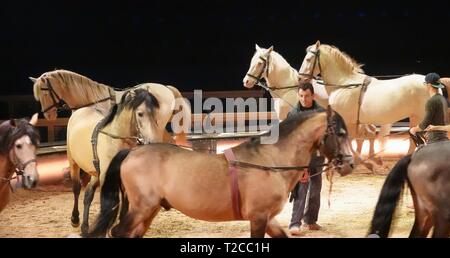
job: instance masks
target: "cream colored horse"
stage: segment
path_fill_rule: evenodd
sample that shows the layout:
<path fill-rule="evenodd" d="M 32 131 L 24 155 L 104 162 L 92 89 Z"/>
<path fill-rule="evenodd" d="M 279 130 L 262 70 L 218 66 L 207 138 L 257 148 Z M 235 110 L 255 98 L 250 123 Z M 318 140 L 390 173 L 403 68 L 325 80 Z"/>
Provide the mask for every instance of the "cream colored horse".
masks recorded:
<path fill-rule="evenodd" d="M 251 60 L 249 69 L 243 79 L 243 85 L 247 88 L 253 88 L 259 80 L 264 78 L 271 90 L 270 92 L 275 102 L 274 107 L 276 113 L 279 119 L 285 119 L 288 113 L 298 102 L 297 89 L 298 91 L 298 72 L 277 52 L 273 50 L 273 46 L 267 49 L 259 47 L 256 43 L 255 48 L 256 50 Z M 364 138 L 368 139 L 370 144 L 369 153 L 370 158 L 374 156 L 374 141 L 376 136 L 376 132 L 373 125 L 361 124 L 358 137 L 353 136 L 352 138 L 356 138 L 357 146 L 357 152 L 361 154 Z M 315 100 L 323 107 L 328 107 L 328 94 L 324 86 L 315 80 L 311 80 L 315 94 Z M 373 169 L 371 164 L 364 163 L 369 169 Z M 379 164 L 380 160 L 374 160 Z M 359 162 L 358 155 L 356 160 Z"/>
<path fill-rule="evenodd" d="M 74 194 L 74 208 L 71 219 L 74 226 L 78 226 L 79 222 L 78 203 L 78 199 L 81 187 L 80 182 L 80 168 L 84 171 L 91 175 L 91 181 L 88 185 L 85 193 L 84 204 L 84 216 L 82 228 L 82 233 L 86 233 L 88 228 L 88 219 L 90 204 L 94 195 L 96 187 L 102 182 L 107 168 L 112 158 L 120 149 L 133 147 L 138 144 L 137 140 L 141 137 L 144 142 L 161 142 L 161 135 L 156 133 L 158 130 L 157 117 L 159 109 L 163 107 L 156 97 L 144 89 L 135 89 L 124 94 L 121 103 L 113 107 L 110 113 L 106 118 L 94 108 L 90 107 L 82 108 L 75 111 L 70 118 L 67 129 L 67 156 L 69 161 Z M 98 135 L 96 147 L 99 162 L 100 178 L 93 163 L 94 157 L 93 148 L 91 141 L 94 129 L 101 120 L 102 126 Z"/>
<path fill-rule="evenodd" d="M 307 48 L 307 52 L 299 72 L 299 80 L 304 81 L 311 80 L 312 77 L 320 74 L 327 85 L 327 89 L 330 95 L 329 100 L 331 106 L 343 116 L 349 129 L 350 135 L 356 135 L 356 130 L 358 106 L 361 87 L 340 87 L 335 85 L 362 84 L 366 76 L 361 68 L 361 65 L 357 63 L 350 57 L 335 47 L 327 45 L 321 45 L 318 40 L 317 43 L 312 45 Z M 380 80 L 373 78 L 368 86 L 360 107 L 360 122 L 364 124 L 391 124 L 403 119 L 409 118 L 411 127 L 417 125 L 423 118 L 425 114 L 425 104 L 429 97 L 428 91 L 423 84 L 424 80 L 424 76 L 415 74 L 389 80 Z M 409 152 L 413 151 L 415 146 L 411 143 Z"/>
<path fill-rule="evenodd" d="M 119 102 L 126 90 L 115 90 L 111 87 L 94 81 L 86 77 L 70 71 L 64 70 L 54 70 L 56 71 L 46 72 L 36 79 L 29 77 L 34 83 L 33 88 L 35 99 L 40 101 L 45 118 L 49 120 L 53 120 L 57 118 L 57 110 L 62 107 L 62 101 L 67 104 L 68 108 L 75 110 L 81 107 L 90 106 L 94 107 L 106 116 L 113 104 Z M 179 113 L 190 119 L 191 112 L 190 107 L 187 103 L 183 101 L 181 93 L 174 86 L 165 86 L 161 84 L 151 83 L 144 83 L 131 88 L 143 88 L 147 89 L 157 98 L 161 105 L 156 117 L 159 128 L 157 133 L 163 135 L 164 141 L 171 141 L 169 133 L 165 129 L 166 124 L 172 119 L 173 115 Z M 185 136 L 183 132 L 177 135 L 181 144 L 185 142 Z"/>

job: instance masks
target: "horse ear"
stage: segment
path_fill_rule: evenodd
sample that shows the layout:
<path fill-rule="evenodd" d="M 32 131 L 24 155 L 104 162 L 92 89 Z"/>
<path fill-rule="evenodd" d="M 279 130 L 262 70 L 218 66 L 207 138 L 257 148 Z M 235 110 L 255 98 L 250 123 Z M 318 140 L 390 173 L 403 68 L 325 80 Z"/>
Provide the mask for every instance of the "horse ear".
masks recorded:
<path fill-rule="evenodd" d="M 10 119 L 9 122 L 11 126 L 16 127 L 16 123 L 15 119 Z"/>
<path fill-rule="evenodd" d="M 30 120 L 29 123 L 30 124 L 34 126 L 36 126 L 38 119 L 38 113 L 35 113 Z"/>
<path fill-rule="evenodd" d="M 268 49 L 267 50 L 267 54 L 270 54 L 273 50 L 273 46 L 272 46 Z"/>
<path fill-rule="evenodd" d="M 316 48 L 317 50 L 320 46 L 320 42 L 318 39 L 316 43 L 315 46 L 316 44 Z"/>
<path fill-rule="evenodd" d="M 255 44 L 255 48 L 257 51 L 261 50 L 261 46 L 260 48 L 258 44 Z"/>
<path fill-rule="evenodd" d="M 34 83 L 36 83 L 37 79 L 38 78 L 30 77 L 28 78 Z"/>

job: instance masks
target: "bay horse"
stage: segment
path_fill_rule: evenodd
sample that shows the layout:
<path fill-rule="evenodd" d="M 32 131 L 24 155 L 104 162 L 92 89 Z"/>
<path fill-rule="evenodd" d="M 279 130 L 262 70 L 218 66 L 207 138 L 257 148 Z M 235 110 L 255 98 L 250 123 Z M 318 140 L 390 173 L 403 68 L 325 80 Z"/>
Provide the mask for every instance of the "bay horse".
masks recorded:
<path fill-rule="evenodd" d="M 243 85 L 247 88 L 252 88 L 263 79 L 267 82 L 268 89 L 275 102 L 274 107 L 278 119 L 282 120 L 286 118 L 289 111 L 299 102 L 297 94 L 299 82 L 298 81 L 298 72 L 277 52 L 273 50 L 273 46 L 267 49 L 259 47 L 256 43 L 255 48 L 255 52 L 251 60 L 249 69 L 243 79 Z M 359 135 L 351 135 L 355 138 L 357 145 L 356 151 L 361 155 L 364 138 L 369 139 L 369 157 L 374 157 L 374 143 L 376 136 L 376 129 L 374 125 L 362 124 L 358 130 Z M 311 82 L 314 88 L 315 99 L 320 106 L 327 107 L 329 97 L 325 86 L 313 79 Z M 371 163 L 362 163 L 368 168 L 373 170 Z M 381 160 L 372 158 L 377 164 L 381 165 Z"/>
<path fill-rule="evenodd" d="M 358 123 L 382 125 L 391 124 L 406 118 L 410 120 L 410 127 L 416 126 L 425 116 L 425 104 L 429 97 L 427 89 L 424 83 L 424 75 L 415 74 L 403 76 L 395 79 L 381 80 L 366 75 L 359 64 L 351 57 L 333 46 L 317 43 L 307 47 L 306 54 L 299 71 L 299 81 L 308 81 L 320 74 L 330 95 L 329 100 L 331 106 L 344 117 L 351 135 L 356 134 Z M 412 153 L 416 146 L 411 141 L 408 153 Z M 389 134 L 390 129 L 386 128 L 379 135 L 385 136 Z M 380 141 L 384 144 L 384 136 Z"/>
<path fill-rule="evenodd" d="M 371 223 L 369 234 L 375 234 L 381 237 L 388 237 L 391 226 L 392 219 L 405 182 L 409 188 L 413 199 L 415 214 L 415 221 L 409 237 L 427 237 L 432 227 L 433 229 L 432 237 L 450 237 L 450 141 L 444 141 L 426 145 L 411 155 L 406 156 L 397 162 L 387 177 L 381 190 Z"/>
<path fill-rule="evenodd" d="M 142 237 L 161 208 L 174 208 L 192 218 L 209 221 L 250 220 L 251 237 L 263 237 L 267 233 L 273 237 L 287 237 L 286 233 L 274 217 L 282 210 L 290 192 L 303 174 L 303 168 L 308 166 L 312 153 L 318 150 L 333 164 L 341 175 L 350 174 L 354 166 L 344 120 L 330 109 L 325 112 L 300 114 L 290 117 L 279 124 L 280 136 L 276 144 L 262 144 L 260 138 L 254 138 L 229 150 L 232 154 L 232 158 L 226 154 L 208 154 L 191 151 L 169 144 L 155 144 L 140 146 L 131 150 L 122 150 L 113 159 L 108 169 L 101 193 L 101 210 L 94 227 L 87 236 L 92 237 L 103 237 L 112 226 L 117 215 L 120 201 L 119 194 L 121 190 L 126 192 L 129 203 L 127 213 L 111 231 L 113 237 Z M 286 169 L 276 172 L 271 170 Z M 236 169 L 233 177 L 232 169 Z M 234 178 L 236 184 L 230 182 Z"/>
<path fill-rule="evenodd" d="M 140 143 L 156 142 L 161 140 L 156 132 L 157 124 L 157 120 L 155 117 L 160 106 L 158 100 L 148 91 L 144 89 L 137 89 L 126 92 L 123 96 L 119 104 L 114 105 L 109 114 L 105 117 L 94 108 L 90 107 L 80 108 L 73 113 L 69 120 L 67 128 L 67 157 L 69 162 L 71 177 L 73 182 L 74 204 L 71 220 L 73 226 L 79 226 L 79 221 L 78 200 L 81 188 L 80 179 L 80 168 L 91 176 L 91 180 L 85 189 L 83 223 L 81 229 L 83 234 L 87 233 L 88 227 L 89 211 L 97 186 L 102 183 L 107 168 L 112 158 L 120 149 L 133 147 Z"/>
<path fill-rule="evenodd" d="M 40 138 L 38 132 L 34 126 L 37 122 L 38 114 L 34 114 L 31 120 L 29 121 L 25 119 L 11 119 L 0 124 L 0 212 L 5 208 L 9 201 L 12 188 L 10 183 L 13 179 L 13 174 L 16 173 L 17 181 L 21 183 L 23 188 L 30 189 L 37 185 L 39 177 L 36 167 L 36 153 Z"/>

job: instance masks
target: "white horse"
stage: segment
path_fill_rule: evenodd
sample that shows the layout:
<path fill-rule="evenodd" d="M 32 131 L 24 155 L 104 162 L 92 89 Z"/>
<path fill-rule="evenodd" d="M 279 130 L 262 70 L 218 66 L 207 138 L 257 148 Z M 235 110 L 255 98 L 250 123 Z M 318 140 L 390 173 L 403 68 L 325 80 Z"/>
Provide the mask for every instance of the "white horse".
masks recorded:
<path fill-rule="evenodd" d="M 299 81 L 307 81 L 319 74 L 321 75 L 330 95 L 329 100 L 331 106 L 342 115 L 348 127 L 350 135 L 355 135 L 358 117 L 358 108 L 359 110 L 359 122 L 365 124 L 376 124 L 381 125 L 390 124 L 409 117 L 411 127 L 417 125 L 423 118 L 425 114 L 425 104 L 429 97 L 428 92 L 424 84 L 424 76 L 415 74 L 389 80 L 379 80 L 375 78 L 371 78 L 371 82 L 367 87 L 367 91 L 362 95 L 361 104 L 359 107 L 359 100 L 361 91 L 361 87 L 356 87 L 348 86 L 354 84 L 358 85 L 363 83 L 367 75 L 364 74 L 360 64 L 334 46 L 322 45 L 317 40 L 317 43 L 307 47 L 307 52 L 299 71 Z M 415 146 L 411 143 L 408 153 L 413 151 Z"/>
<path fill-rule="evenodd" d="M 123 95 L 128 89 L 124 90 L 117 90 L 107 85 L 99 83 L 79 74 L 65 70 L 54 70 L 56 71 L 47 72 L 36 78 L 29 77 L 34 82 L 33 89 L 35 99 L 41 103 L 42 111 L 46 119 L 54 121 L 57 117 L 57 111 L 62 108 L 68 108 L 72 110 L 88 106 L 94 107 L 105 115 L 107 114 L 114 103 L 118 103 Z M 158 100 L 161 106 L 156 117 L 159 128 L 156 133 L 163 135 L 164 142 L 172 141 L 169 134 L 165 129 L 166 124 L 172 119 L 174 115 L 180 113 L 185 117 L 190 119 L 191 112 L 190 107 L 183 99 L 181 94 L 175 87 L 154 83 L 144 83 L 129 89 L 142 88 L 148 89 Z M 181 144 L 185 143 L 185 137 L 184 132 L 176 135 Z"/>
<path fill-rule="evenodd" d="M 256 50 L 251 60 L 249 69 L 243 79 L 243 85 L 247 88 L 253 88 L 261 79 L 265 79 L 269 88 L 271 95 L 274 100 L 274 108 L 277 115 L 280 120 L 286 118 L 288 113 L 298 102 L 297 92 L 298 88 L 298 73 L 280 54 L 273 50 L 273 46 L 267 49 L 259 47 L 256 43 L 255 48 Z M 368 138 L 370 143 L 369 156 L 372 157 L 374 152 L 374 141 L 376 136 L 376 132 L 373 125 L 361 124 L 358 137 L 356 140 L 357 144 L 357 152 L 360 154 L 362 150 L 363 138 Z M 324 85 L 315 80 L 311 80 L 315 94 L 315 100 L 323 107 L 328 107 L 328 94 Z M 365 163 L 365 165 L 372 169 L 371 164 Z M 379 160 L 375 161 L 380 164 Z"/>

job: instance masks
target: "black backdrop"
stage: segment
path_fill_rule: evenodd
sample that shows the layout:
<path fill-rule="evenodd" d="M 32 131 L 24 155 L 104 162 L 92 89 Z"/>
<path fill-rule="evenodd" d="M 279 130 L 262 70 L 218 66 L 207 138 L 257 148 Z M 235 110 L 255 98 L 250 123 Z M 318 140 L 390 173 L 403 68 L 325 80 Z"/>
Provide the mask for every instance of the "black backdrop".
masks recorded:
<path fill-rule="evenodd" d="M 0 58 L 1 62 L 0 94 L 31 94 L 31 84 L 27 76 L 38 76 L 44 72 L 58 68 L 71 70 L 101 82 L 118 87 L 130 86 L 143 82 L 157 82 L 175 85 L 183 91 L 190 91 L 194 89 L 215 90 L 242 90 L 242 78 L 247 70 L 256 43 L 263 47 L 274 46 L 295 68 L 299 68 L 306 47 L 319 39 L 323 43 L 335 45 L 365 65 L 366 74 L 373 75 L 438 72 L 443 76 L 450 76 L 449 62 L 450 58 L 449 37 L 450 4 L 443 1 L 422 1 L 418 3 L 391 1 L 328 2 L 324 1 L 152 1 L 137 0 L 116 1 L 27 1 L 2 1 L 0 12 Z"/>

